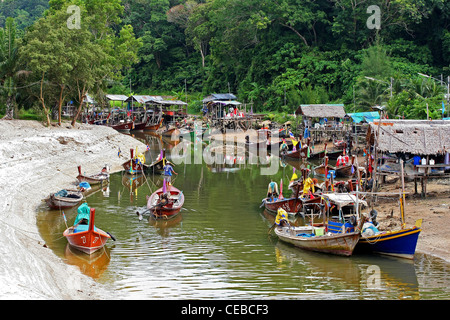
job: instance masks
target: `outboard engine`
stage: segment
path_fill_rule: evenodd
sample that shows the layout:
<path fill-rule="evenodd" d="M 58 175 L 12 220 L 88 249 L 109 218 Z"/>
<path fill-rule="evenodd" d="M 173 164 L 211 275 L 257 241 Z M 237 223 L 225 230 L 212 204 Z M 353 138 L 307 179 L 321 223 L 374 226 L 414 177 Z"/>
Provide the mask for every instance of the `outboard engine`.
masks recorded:
<path fill-rule="evenodd" d="M 376 210 L 374 209 L 372 209 L 369 214 L 370 214 L 370 217 L 374 226 L 376 227 L 378 226 L 378 222 L 376 221 L 377 215 L 378 214 Z"/>

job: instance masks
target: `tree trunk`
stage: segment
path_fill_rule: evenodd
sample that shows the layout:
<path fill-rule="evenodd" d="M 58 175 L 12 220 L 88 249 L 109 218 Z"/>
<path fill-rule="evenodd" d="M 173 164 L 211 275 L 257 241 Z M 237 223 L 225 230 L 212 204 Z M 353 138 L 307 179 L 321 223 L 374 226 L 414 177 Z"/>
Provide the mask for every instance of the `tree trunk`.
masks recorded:
<path fill-rule="evenodd" d="M 60 87 L 60 93 L 58 107 L 58 125 L 61 126 L 62 118 L 62 104 L 64 99 L 63 98 L 63 92 L 65 87 L 66 86 L 62 85 Z"/>
<path fill-rule="evenodd" d="M 45 105 L 45 101 L 43 95 L 43 86 L 45 74 L 45 71 L 42 76 L 40 88 L 40 95 L 39 99 L 42 105 L 44 111 L 46 115 L 47 121 L 47 126 L 50 127 L 51 125 L 50 117 L 49 116 L 49 112 Z"/>
<path fill-rule="evenodd" d="M 82 91 L 78 90 L 79 94 L 79 105 L 77 111 L 74 115 L 71 123 L 72 127 L 74 127 L 77 119 L 78 119 L 80 115 L 82 110 L 83 102 L 87 95 L 86 88 L 85 84 L 81 90 Z"/>
<path fill-rule="evenodd" d="M 309 47 L 309 45 L 305 37 L 301 34 L 294 28 L 291 26 L 286 24 L 280 23 L 281 25 L 286 27 L 293 31 L 295 34 L 301 38 L 307 47 Z"/>

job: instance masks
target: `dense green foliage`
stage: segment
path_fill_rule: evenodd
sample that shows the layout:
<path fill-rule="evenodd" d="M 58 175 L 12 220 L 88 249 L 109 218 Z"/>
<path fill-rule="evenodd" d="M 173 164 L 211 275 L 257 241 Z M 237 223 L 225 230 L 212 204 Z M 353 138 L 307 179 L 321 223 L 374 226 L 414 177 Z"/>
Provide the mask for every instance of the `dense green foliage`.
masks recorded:
<path fill-rule="evenodd" d="M 35 71 L 23 85 L 41 80 L 44 65 L 56 62 L 50 57 L 58 54 L 57 48 L 44 50 L 32 46 L 32 39 L 42 39 L 53 33 L 62 43 L 60 58 L 64 56 L 62 48 L 71 44 L 80 46 L 73 56 L 67 55 L 69 71 L 63 69 L 64 64 L 57 63 L 61 70 L 51 70 L 55 74 L 46 73 L 46 83 L 53 83 L 79 89 L 81 81 L 88 84 L 88 91 L 95 94 L 108 90 L 114 93 L 129 93 L 130 79 L 134 93 L 151 94 L 173 94 L 184 98 L 186 86 L 193 106 L 190 110 L 198 110 L 202 96 L 215 92 L 234 92 L 242 102 L 253 102 L 255 112 L 292 112 L 301 103 L 344 103 L 348 111 L 364 111 L 377 104 L 386 105 L 391 118 L 400 115 L 409 118 L 426 118 L 428 105 L 429 117 L 440 118 L 442 104 L 445 100 L 447 77 L 450 73 L 450 37 L 449 24 L 450 0 L 374 0 L 370 4 L 380 7 L 380 28 L 371 28 L 370 23 L 374 22 L 374 11 L 368 10 L 368 2 L 344 0 L 92 0 L 51 0 L 45 19 L 49 24 L 59 14 L 61 23 L 67 16 L 66 10 L 68 3 L 82 6 L 82 28 L 77 36 L 65 31 L 59 22 L 60 34 L 52 30 L 44 37 L 41 19 L 26 32 L 21 45 L 30 47 L 22 50 L 24 58 L 15 70 Z M 27 11 L 31 20 L 46 2 L 38 0 L 9 1 L 0 4 L 0 27 L 3 17 L 14 16 L 19 30 L 30 23 L 20 18 L 20 10 Z M 61 91 L 47 90 L 48 101 L 58 101 Z M 27 106 L 32 105 L 32 99 L 26 99 L 17 92 L 17 102 Z M 34 64 L 29 61 L 34 54 L 44 59 Z M 91 60 L 92 64 L 83 64 L 77 54 Z M 74 70 L 78 70 L 76 83 L 71 75 Z M 107 70 L 95 72 L 101 63 Z M 96 50 L 103 52 L 103 59 L 101 53 L 88 56 Z M 418 74 L 432 75 L 436 80 Z M 70 91 L 64 97 L 77 95 Z"/>
<path fill-rule="evenodd" d="M 4 27 L 8 17 L 14 18 L 16 24 L 18 29 L 22 30 L 28 27 L 34 23 L 34 21 L 41 17 L 46 9 L 48 9 L 48 0 L 5 0 L 0 3 L 0 27 Z"/>

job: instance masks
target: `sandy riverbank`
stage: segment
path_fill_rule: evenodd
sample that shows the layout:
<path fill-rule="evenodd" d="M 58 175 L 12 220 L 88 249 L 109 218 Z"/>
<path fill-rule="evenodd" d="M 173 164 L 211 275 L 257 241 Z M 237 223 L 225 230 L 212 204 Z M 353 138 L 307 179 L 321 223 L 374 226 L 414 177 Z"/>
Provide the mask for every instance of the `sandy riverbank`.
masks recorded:
<path fill-rule="evenodd" d="M 80 272 L 77 267 L 66 264 L 49 249 L 45 247 L 36 225 L 36 209 L 48 194 L 74 185 L 78 165 L 82 164 L 83 172 L 90 173 L 97 173 L 105 163 L 110 165 L 112 172 L 120 170 L 126 156 L 119 158 L 117 154 L 119 146 L 125 155 L 129 149 L 138 146 L 140 150 L 144 150 L 144 144 L 129 136 L 121 134 L 112 129 L 99 126 L 78 125 L 75 129 L 68 126 L 47 128 L 35 121 L 10 121 L 0 120 L 0 223 L 0 299 L 114 299 L 114 293 Z M 428 186 L 428 197 L 424 200 L 419 196 L 407 198 L 406 211 L 407 226 L 413 225 L 416 219 L 423 218 L 423 231 L 419 237 L 418 251 L 435 255 L 450 262 L 450 224 L 446 223 L 450 214 L 450 181 L 430 180 Z M 394 221 L 398 219 L 399 208 L 396 201 L 381 203 L 375 207 L 379 213 L 379 220 L 383 220 L 394 209 Z M 383 190 L 398 191 L 399 180 L 385 185 Z M 413 192 L 414 184 L 410 182 L 407 186 L 407 192 Z"/>
<path fill-rule="evenodd" d="M 106 127 L 100 126 L 78 125 L 75 129 L 68 126 L 47 128 L 38 122 L 14 120 L 12 121 L 0 120 L 0 244 L 0 299 L 105 299 L 113 297 L 104 287 L 79 271 L 77 267 L 66 264 L 49 249 L 45 247 L 36 225 L 36 209 L 48 194 L 75 185 L 77 173 L 77 165 L 81 165 L 84 173 L 98 173 L 103 165 L 108 164 L 112 172 L 120 170 L 125 158 L 119 158 L 117 154 L 119 148 L 126 151 L 137 146 L 142 150 L 146 146 L 133 138 Z"/>

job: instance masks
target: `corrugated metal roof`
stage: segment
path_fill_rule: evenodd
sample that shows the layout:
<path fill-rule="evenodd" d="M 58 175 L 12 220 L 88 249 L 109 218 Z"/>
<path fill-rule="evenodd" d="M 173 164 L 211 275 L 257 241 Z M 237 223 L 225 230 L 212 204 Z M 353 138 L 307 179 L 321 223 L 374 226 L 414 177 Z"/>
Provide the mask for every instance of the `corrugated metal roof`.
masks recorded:
<path fill-rule="evenodd" d="M 203 99 L 203 102 L 207 102 L 215 100 L 223 100 L 221 101 L 230 100 L 236 100 L 237 98 L 234 94 L 228 93 L 224 93 L 226 94 L 212 94 Z"/>
<path fill-rule="evenodd" d="M 107 93 L 106 97 L 108 100 L 113 101 L 126 101 L 128 98 L 128 96 L 124 95 L 108 94 Z"/>

